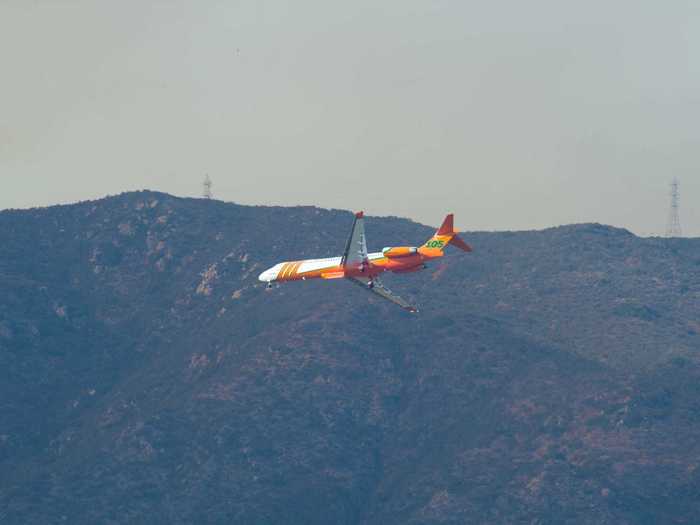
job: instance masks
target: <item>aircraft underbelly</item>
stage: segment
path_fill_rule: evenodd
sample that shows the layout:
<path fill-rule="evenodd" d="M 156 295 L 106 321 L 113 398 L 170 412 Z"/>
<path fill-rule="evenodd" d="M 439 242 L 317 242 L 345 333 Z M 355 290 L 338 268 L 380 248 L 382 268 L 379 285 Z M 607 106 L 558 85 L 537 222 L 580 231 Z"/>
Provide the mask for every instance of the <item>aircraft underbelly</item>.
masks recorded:
<path fill-rule="evenodd" d="M 396 272 L 404 272 L 408 271 L 422 267 L 423 263 L 423 259 L 419 254 L 414 256 L 402 257 L 394 259 L 388 259 L 385 265 L 387 269 Z"/>

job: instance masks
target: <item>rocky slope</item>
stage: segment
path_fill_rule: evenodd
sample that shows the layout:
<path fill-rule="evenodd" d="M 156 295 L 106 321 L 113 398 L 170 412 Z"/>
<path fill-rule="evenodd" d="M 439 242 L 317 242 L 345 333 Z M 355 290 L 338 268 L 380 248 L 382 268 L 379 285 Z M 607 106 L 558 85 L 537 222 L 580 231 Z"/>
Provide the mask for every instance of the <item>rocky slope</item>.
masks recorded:
<path fill-rule="evenodd" d="M 258 272 L 281 259 L 339 255 L 352 219 L 349 212 L 311 208 L 247 207 L 141 191 L 93 202 L 34 210 L 0 212 L 0 523 L 345 523 L 349 524 L 434 523 L 695 523 L 700 510 L 700 360 L 700 240 L 640 239 L 625 231 L 598 225 L 575 225 L 534 232 L 464 234 L 476 252 L 451 254 L 422 273 L 385 278 L 394 290 L 419 302 L 421 314 L 410 315 L 343 282 L 292 283 L 267 292 L 256 280 Z M 371 247 L 422 242 L 433 229 L 397 218 L 368 218 L 367 231 Z"/>

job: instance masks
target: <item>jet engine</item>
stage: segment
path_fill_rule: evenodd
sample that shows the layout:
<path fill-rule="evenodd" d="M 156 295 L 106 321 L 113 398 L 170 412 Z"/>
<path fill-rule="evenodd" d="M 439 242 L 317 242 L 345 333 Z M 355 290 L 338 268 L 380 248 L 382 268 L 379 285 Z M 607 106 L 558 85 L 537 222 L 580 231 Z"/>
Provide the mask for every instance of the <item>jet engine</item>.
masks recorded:
<path fill-rule="evenodd" d="M 388 258 L 396 258 L 407 257 L 416 254 L 418 251 L 417 247 L 387 247 L 382 250 L 383 255 Z"/>

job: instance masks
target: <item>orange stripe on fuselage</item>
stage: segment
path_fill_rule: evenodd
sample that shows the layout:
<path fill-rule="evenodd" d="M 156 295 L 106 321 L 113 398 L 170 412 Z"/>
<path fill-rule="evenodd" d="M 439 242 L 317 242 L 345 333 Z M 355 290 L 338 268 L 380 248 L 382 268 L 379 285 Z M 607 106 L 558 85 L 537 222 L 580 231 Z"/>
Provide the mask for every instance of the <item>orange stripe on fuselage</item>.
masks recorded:
<path fill-rule="evenodd" d="M 296 261 L 294 262 L 288 262 L 284 264 L 279 273 L 277 280 L 283 281 L 288 280 L 292 280 L 296 277 L 298 277 L 297 271 L 303 262 L 304 261 Z"/>
<path fill-rule="evenodd" d="M 284 280 L 287 272 L 289 269 L 291 265 L 291 263 L 287 262 L 282 267 L 278 275 L 277 280 Z"/>
<path fill-rule="evenodd" d="M 283 280 L 284 280 L 289 268 L 291 264 L 292 263 L 286 262 L 288 263 L 285 263 L 280 272 L 278 279 Z"/>

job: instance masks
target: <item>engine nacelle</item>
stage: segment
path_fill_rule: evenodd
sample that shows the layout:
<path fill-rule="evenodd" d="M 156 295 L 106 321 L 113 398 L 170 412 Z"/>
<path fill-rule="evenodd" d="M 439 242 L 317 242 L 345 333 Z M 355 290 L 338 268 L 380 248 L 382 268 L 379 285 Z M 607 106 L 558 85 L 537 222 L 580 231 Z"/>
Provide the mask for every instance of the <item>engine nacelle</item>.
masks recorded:
<path fill-rule="evenodd" d="M 386 257 L 391 258 L 396 258 L 407 257 L 416 254 L 418 251 L 417 247 L 387 247 L 382 250 L 382 254 Z"/>

